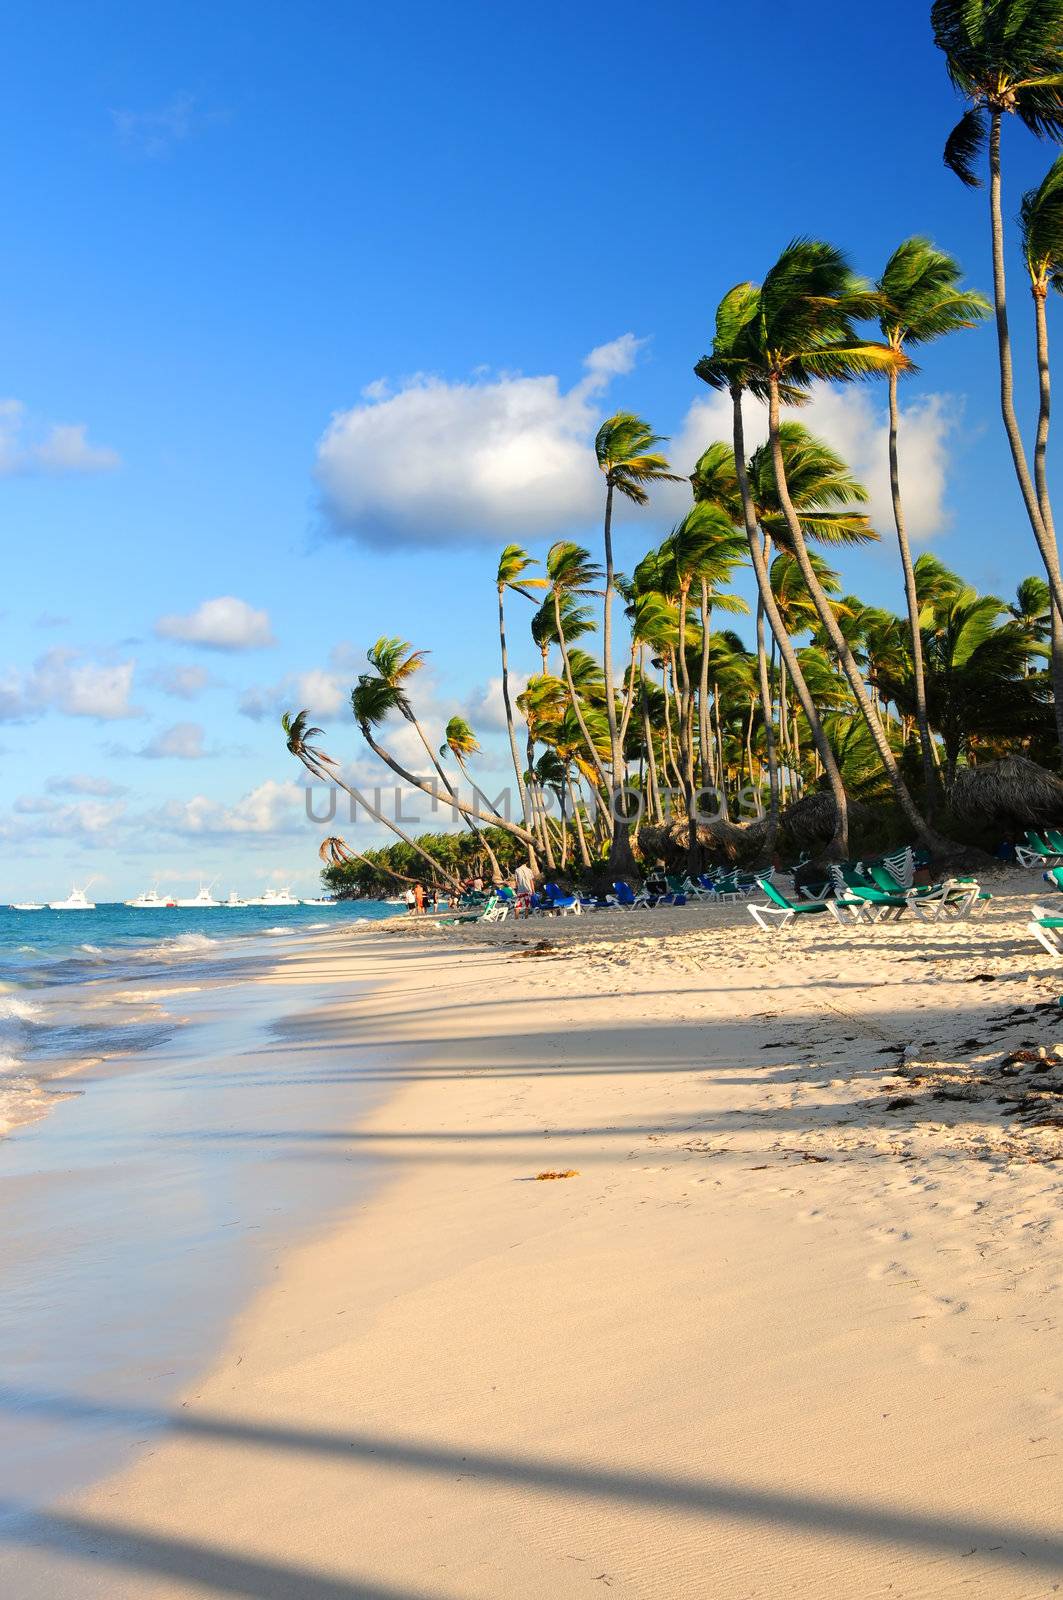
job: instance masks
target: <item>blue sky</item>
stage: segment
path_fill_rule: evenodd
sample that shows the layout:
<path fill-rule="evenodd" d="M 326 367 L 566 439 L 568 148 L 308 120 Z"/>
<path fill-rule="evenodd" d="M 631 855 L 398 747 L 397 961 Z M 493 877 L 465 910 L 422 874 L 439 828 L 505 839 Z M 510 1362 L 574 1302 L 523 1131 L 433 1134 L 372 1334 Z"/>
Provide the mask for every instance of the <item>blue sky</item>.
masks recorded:
<path fill-rule="evenodd" d="M 368 774 L 342 697 L 378 633 L 399 633 L 432 651 L 423 702 L 435 729 L 452 709 L 470 711 L 488 749 L 487 771 L 505 772 L 499 749 L 492 572 L 498 545 L 515 536 L 539 554 L 560 534 L 595 538 L 599 488 L 586 450 L 598 418 L 619 406 L 643 413 L 687 455 L 720 432 L 708 393 L 690 370 L 710 340 L 713 306 L 733 281 L 760 276 L 793 234 L 829 237 L 872 275 L 903 236 L 924 231 L 959 257 L 972 284 L 989 289 L 986 205 L 942 168 L 939 149 L 958 112 L 920 0 L 898 0 L 884 33 L 880 7 L 849 8 L 842 25 L 809 28 L 806 4 L 752 0 L 741 8 L 689 3 L 538 6 L 269 4 L 40 5 L 11 16 L 1 70 L 6 249 L 0 257 L 0 480 L 6 575 L 0 650 L 0 898 L 63 891 L 72 876 L 98 875 L 98 897 L 207 876 L 248 888 L 272 875 L 312 890 L 318 830 L 301 819 L 274 712 L 312 688 L 331 748 Z M 1036 563 L 996 416 L 993 337 L 987 328 L 930 351 L 905 393 L 912 515 L 924 541 L 981 587 L 1006 592 Z M 875 487 L 881 467 L 881 391 L 825 396 L 815 418 Z M 885 604 L 900 602 L 888 519 L 881 548 L 844 559 L 845 585 Z M 1046 170 L 1050 156 L 1020 129 L 1006 130 L 1006 209 Z M 666 532 L 679 506 L 666 497 L 619 533 L 625 565 Z M 1013 251 L 1011 287 L 1019 382 L 1032 397 L 1028 298 Z M 514 615 L 515 666 L 536 665 Z"/>

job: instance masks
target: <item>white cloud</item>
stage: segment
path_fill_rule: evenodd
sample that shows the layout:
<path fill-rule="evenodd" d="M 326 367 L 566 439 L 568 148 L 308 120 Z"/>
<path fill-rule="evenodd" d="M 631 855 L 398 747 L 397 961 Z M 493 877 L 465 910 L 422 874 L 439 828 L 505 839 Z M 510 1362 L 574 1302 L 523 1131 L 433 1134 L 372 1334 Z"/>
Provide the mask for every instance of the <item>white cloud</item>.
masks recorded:
<path fill-rule="evenodd" d="M 382 379 L 363 390 L 363 403 L 335 414 L 318 447 L 315 475 L 321 489 L 323 514 L 334 532 L 370 542 L 436 545 L 469 541 L 556 537 L 601 514 L 602 487 L 591 443 L 601 417 L 599 398 L 613 377 L 633 369 L 642 342 L 629 333 L 592 351 L 585 359 L 586 376 L 565 392 L 556 376 L 488 375 L 454 383 L 422 373 L 405 380 L 392 392 Z"/>
<path fill-rule="evenodd" d="M 0 721 L 29 721 L 52 709 L 73 716 L 91 717 L 101 721 L 118 720 L 141 715 L 141 710 L 129 704 L 134 668 L 133 660 L 116 664 L 79 661 L 75 652 L 57 647 L 38 659 L 29 672 L 11 671 L 0 677 Z"/>
<path fill-rule="evenodd" d="M 465 715 L 475 731 L 505 731 L 507 727 L 501 675 L 488 679 L 487 684 L 474 690 L 468 701 Z M 517 698 L 524 690 L 528 681 L 528 675 L 511 671 L 509 675 L 511 703 L 513 703 L 515 722 L 519 729 L 521 720 L 515 704 Z"/>
<path fill-rule="evenodd" d="M 77 839 L 88 845 L 97 845 L 112 841 L 114 830 L 123 819 L 125 812 L 125 802 L 88 799 L 62 804 L 45 796 L 20 796 L 14 803 L 12 810 L 14 820 L 0 819 L 0 837 L 12 841 L 39 841 L 44 838 Z"/>
<path fill-rule="evenodd" d="M 347 677 L 322 669 L 312 669 L 306 672 L 289 675 L 273 686 L 259 686 L 250 688 L 242 695 L 238 708 L 240 714 L 254 721 L 277 720 L 283 711 L 308 709 L 313 716 L 333 716 L 349 705 L 350 684 Z"/>
<path fill-rule="evenodd" d="M 193 612 L 184 615 L 170 614 L 157 619 L 154 630 L 156 636 L 206 648 L 232 652 L 266 647 L 275 644 L 267 611 L 254 609 L 246 601 L 230 596 L 204 600 Z"/>
<path fill-rule="evenodd" d="M 161 731 L 141 749 L 136 754 L 147 759 L 168 759 L 194 760 L 204 758 L 208 753 L 204 746 L 204 727 L 196 722 L 179 722 Z"/>
<path fill-rule="evenodd" d="M 50 794 L 72 794 L 94 796 L 104 798 L 116 796 L 127 792 L 124 788 L 106 777 L 83 774 L 73 774 L 66 776 L 56 776 L 47 781 L 46 788 Z"/>
<path fill-rule="evenodd" d="M 154 819 L 158 826 L 179 835 L 216 836 L 292 833 L 307 825 L 304 810 L 304 790 L 299 784 L 267 780 L 229 807 L 202 794 L 185 801 L 170 802 L 156 813 Z"/>
<path fill-rule="evenodd" d="M 41 437 L 34 437 L 33 428 L 28 426 L 26 408 L 22 402 L 9 398 L 0 400 L 0 476 L 39 475 L 56 476 L 97 473 L 116 469 L 121 463 L 121 457 L 113 449 L 92 445 L 87 438 L 87 426 L 82 423 L 50 424 Z"/>
<path fill-rule="evenodd" d="M 190 665 L 181 667 L 170 666 L 155 669 L 147 675 L 147 681 L 169 696 L 188 701 L 194 700 L 203 690 L 212 685 L 215 681 L 207 670 L 200 666 Z"/>
<path fill-rule="evenodd" d="M 884 539 L 893 533 L 893 518 L 888 469 L 888 422 L 881 388 L 852 386 L 841 388 L 820 385 L 808 405 L 785 412 L 834 447 L 872 494 L 869 509 L 874 527 Z M 901 483 L 908 533 L 915 542 L 926 542 L 949 526 L 950 515 L 945 505 L 950 437 L 956 428 L 960 407 L 956 396 L 933 394 L 915 399 L 902 408 L 899 447 Z M 693 402 L 671 449 L 676 472 L 689 474 L 701 452 L 716 439 L 732 439 L 732 409 L 729 395 L 713 393 Z M 748 398 L 745 403 L 746 450 L 751 451 L 767 437 L 766 407 Z M 676 485 L 685 504 L 689 501 L 684 485 Z"/>

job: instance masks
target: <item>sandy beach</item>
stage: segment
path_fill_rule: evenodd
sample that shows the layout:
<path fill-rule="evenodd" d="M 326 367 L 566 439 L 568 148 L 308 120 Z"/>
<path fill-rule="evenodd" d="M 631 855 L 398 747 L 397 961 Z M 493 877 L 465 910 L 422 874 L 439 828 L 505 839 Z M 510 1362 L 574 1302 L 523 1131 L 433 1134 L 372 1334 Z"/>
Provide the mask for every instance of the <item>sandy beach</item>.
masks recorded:
<path fill-rule="evenodd" d="M 4 1595 L 186 1600 L 205 1595 L 320 1600 L 532 1600 L 613 1592 L 648 1597 L 975 1596 L 1031 1600 L 1063 1585 L 1058 1489 L 1063 1397 L 1057 1302 L 1062 1264 L 1063 1060 L 1059 970 L 1025 933 L 1035 875 L 1000 877 L 988 916 L 971 923 L 841 930 L 823 920 L 776 937 L 756 933 L 743 906 L 608 915 L 450 930 L 425 926 L 310 938 L 270 976 L 290 990 L 290 1013 L 248 1070 L 287 1075 L 292 1124 L 273 1135 L 309 1178 L 352 1161 L 370 1176 L 355 1205 L 307 1241 L 277 1249 L 264 1287 L 231 1328 L 223 1353 L 122 1471 L 14 1529 L 0 1558 Z M 324 1128 L 299 1121 L 298 1074 L 311 1071 L 340 1085 L 373 1087 L 369 1114 Z M 96 1418 L 93 1400 L 73 1393 L 41 1399 L 71 1425 Z M 239 1141 L 238 1120 L 212 1134 Z"/>

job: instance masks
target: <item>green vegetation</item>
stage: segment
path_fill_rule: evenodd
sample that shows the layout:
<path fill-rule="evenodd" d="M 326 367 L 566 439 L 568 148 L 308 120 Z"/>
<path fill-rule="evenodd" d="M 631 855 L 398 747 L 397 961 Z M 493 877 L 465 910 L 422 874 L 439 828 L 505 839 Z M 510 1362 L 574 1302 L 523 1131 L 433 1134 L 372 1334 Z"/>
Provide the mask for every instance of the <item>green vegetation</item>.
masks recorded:
<path fill-rule="evenodd" d="M 1063 156 L 1021 201 L 1018 226 L 1034 304 L 1037 366 L 1022 378 L 1038 405 L 1031 465 L 1017 417 L 1005 281 L 1001 146 L 1003 124 L 1018 121 L 1039 139 L 1063 140 L 1063 0 L 935 0 L 931 26 L 967 109 L 945 145 L 945 161 L 968 186 L 980 185 L 979 158 L 988 146 L 993 302 L 963 283 L 959 264 L 922 234 L 901 241 L 874 280 L 856 275 L 845 252 L 820 239 L 794 239 L 759 280 L 739 283 L 719 300 L 711 346 L 693 370 L 732 402 L 730 438 L 705 441 L 683 515 L 625 576 L 614 567 L 613 523 L 616 495 L 651 508 L 663 484 L 678 482 L 663 439 L 643 417 L 623 410 L 601 424 L 593 450 L 606 487 L 601 557 L 570 539 L 553 544 L 542 565 L 516 544 L 502 550 L 495 579 L 507 735 L 519 802 L 504 816 L 475 789 L 476 732 L 454 717 L 437 752 L 413 709 L 413 686 L 426 654 L 395 637 L 377 640 L 351 697 L 355 719 L 369 749 L 404 782 L 428 794 L 441 788 L 468 825 L 465 835 L 402 836 L 391 848 L 357 857 L 339 840 L 326 841 L 329 881 L 369 893 L 420 875 L 446 883 L 478 873 L 504 874 L 521 858 L 550 870 L 631 872 L 641 825 L 680 839 L 697 865 L 706 808 L 734 826 L 756 819 L 761 850 L 770 855 L 795 801 L 819 793 L 827 807 L 828 854 L 848 852 L 850 802 L 858 802 L 862 837 L 871 814 L 885 837 L 905 836 L 940 852 L 956 834 L 951 804 L 959 775 L 982 761 L 1018 754 L 1058 770 L 1063 737 L 1063 591 L 1047 476 L 1050 411 L 1048 291 L 1063 288 Z M 970 329 L 994 317 L 1002 417 L 1020 495 L 1044 574 L 1023 578 L 1013 599 L 981 594 L 929 553 L 913 561 L 905 518 L 903 379 L 914 370 L 911 351 Z M 841 572 L 847 547 L 878 539 L 867 490 L 828 443 L 786 412 L 805 403 L 823 383 L 843 390 L 855 381 L 880 385 L 903 611 L 897 615 L 847 592 Z M 284 719 L 289 748 L 319 780 L 337 771 L 302 714 Z M 390 716 L 405 719 L 435 773 L 430 783 L 396 757 L 383 728 Z M 752 566 L 758 599 L 749 644 L 729 625 L 748 609 L 730 587 L 739 567 Z M 515 695 L 509 662 L 514 628 L 542 666 Z M 766 405 L 768 441 L 750 451 L 745 427 Z M 515 626 L 513 607 L 531 606 Z"/>

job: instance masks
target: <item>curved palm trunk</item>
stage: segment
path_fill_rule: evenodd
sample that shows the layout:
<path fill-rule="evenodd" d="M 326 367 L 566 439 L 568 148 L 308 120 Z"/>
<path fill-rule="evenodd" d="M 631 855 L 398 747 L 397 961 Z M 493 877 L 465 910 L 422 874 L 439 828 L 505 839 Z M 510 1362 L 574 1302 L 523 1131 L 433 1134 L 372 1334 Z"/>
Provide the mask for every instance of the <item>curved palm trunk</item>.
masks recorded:
<path fill-rule="evenodd" d="M 889 462 L 892 505 L 905 586 L 910 632 L 916 713 L 923 767 L 926 799 L 928 814 L 932 816 L 937 789 L 937 779 L 932 752 L 932 742 L 927 712 L 922 640 L 919 618 L 920 611 L 910 547 L 905 524 L 900 488 L 898 453 L 899 412 L 897 372 L 891 371 L 889 375 Z"/>
<path fill-rule="evenodd" d="M 426 783 L 410 772 L 376 741 L 368 724 L 361 724 L 360 729 L 363 737 L 375 755 L 395 773 L 421 792 L 435 798 L 435 791 Z M 494 817 L 463 801 L 459 795 L 454 795 L 453 804 L 466 821 L 475 820 L 499 827 L 513 835 L 526 845 L 533 844 L 532 836 L 526 829 L 503 818 Z"/>
<path fill-rule="evenodd" d="M 574 682 L 567 646 L 562 627 L 558 594 L 555 589 L 553 596 L 556 625 L 566 684 L 568 688 L 571 704 L 592 762 L 607 792 L 611 793 L 611 785 L 604 766 L 598 754 L 584 716 L 579 695 Z"/>
<path fill-rule="evenodd" d="M 640 704 L 643 732 L 643 738 L 646 750 L 646 766 L 649 796 L 650 813 L 653 820 L 659 824 L 664 820 L 661 807 L 656 759 L 643 664 L 641 647 L 640 646 L 639 663 Z"/>
<path fill-rule="evenodd" d="M 780 425 L 778 380 L 774 375 L 769 378 L 769 434 L 776 485 L 794 554 L 821 623 L 841 666 L 871 736 L 900 808 L 920 840 L 931 849 L 940 849 L 942 844 L 916 806 L 900 771 L 880 720 L 875 712 L 859 669 L 809 558 L 798 516 L 789 495 L 779 429 Z"/>
<path fill-rule="evenodd" d="M 1007 311 L 1002 209 L 1000 147 L 1002 112 L 995 108 L 991 113 L 990 142 L 990 204 L 995 312 L 997 332 L 1001 410 L 1016 475 L 1027 513 L 1042 559 L 1055 605 L 1063 616 L 1063 584 L 1055 542 L 1049 539 L 1027 462 L 1014 403 L 1013 371 Z"/>
<path fill-rule="evenodd" d="M 839 768 L 811 697 L 792 643 L 781 620 L 760 540 L 750 488 L 745 453 L 741 390 L 735 387 L 732 391 L 733 407 L 733 446 L 743 510 L 745 530 L 761 601 L 782 658 L 786 663 L 806 717 L 835 801 L 835 831 L 827 853 L 842 859 L 848 852 L 848 824 L 847 799 Z M 766 848 L 772 848 L 778 819 L 770 817 Z"/>
<path fill-rule="evenodd" d="M 576 833 L 581 863 L 584 868 L 589 868 L 593 862 L 588 850 L 580 807 L 580 803 L 573 784 L 570 770 L 566 762 L 565 767 L 565 782 L 572 810 L 574 828 Z"/>
<path fill-rule="evenodd" d="M 337 836 L 337 843 L 342 846 L 343 854 L 338 860 L 333 860 L 329 865 L 338 866 L 347 864 L 355 859 L 364 865 L 373 873 L 383 874 L 404 883 L 415 884 L 416 880 L 381 862 L 375 862 L 352 848 Z"/>
<path fill-rule="evenodd" d="M 532 832 L 530 811 L 518 751 L 513 710 L 509 682 L 508 653 L 505 626 L 504 601 L 504 586 L 500 584 L 498 588 L 498 608 L 503 700 L 511 755 L 517 787 L 522 809 L 522 815 L 525 828 Z M 538 871 L 533 847 L 529 846 L 528 864 L 534 874 Z"/>
<path fill-rule="evenodd" d="M 1058 550 L 1046 473 L 1046 457 L 1051 411 L 1050 373 L 1046 308 L 1046 290 L 1035 285 L 1033 291 L 1036 325 L 1036 339 L 1039 382 L 1039 412 L 1034 455 L 1034 472 L 1039 505 L 1046 535 L 1054 548 Z M 1057 740 L 1063 753 L 1063 620 L 1054 599 L 1050 594 L 1051 642 L 1051 669 Z"/>
<path fill-rule="evenodd" d="M 490 862 L 494 876 L 494 881 L 499 882 L 504 881 L 504 875 L 496 856 L 486 835 L 479 826 L 469 821 L 468 825 L 476 835 L 486 852 Z M 464 762 L 459 754 L 455 750 L 455 758 L 462 774 L 467 780 L 471 788 L 475 790 L 476 786 L 468 772 Z M 499 823 L 505 820 L 499 817 Z"/>
<path fill-rule="evenodd" d="M 680 584 L 678 614 L 678 642 L 677 661 L 679 669 L 679 729 L 682 783 L 687 821 L 687 838 L 688 870 L 694 872 L 698 869 L 699 861 L 696 812 L 694 801 L 693 705 L 686 647 L 686 623 L 689 593 L 689 579 Z"/>
<path fill-rule="evenodd" d="M 769 675 L 765 633 L 765 613 L 763 599 L 758 596 L 756 620 L 758 687 L 763 719 L 765 739 L 765 757 L 768 770 L 769 786 L 769 815 L 772 838 L 778 825 L 780 809 L 780 789 L 774 725 L 773 704 Z M 764 549 L 766 555 L 769 543 L 765 538 Z"/>
<path fill-rule="evenodd" d="M 717 784 L 716 766 L 712 751 L 712 743 L 705 720 L 707 714 L 709 670 L 711 642 L 711 610 L 707 581 L 703 576 L 700 580 L 700 617 L 702 628 L 702 648 L 699 669 L 699 740 L 702 784 Z"/>
<path fill-rule="evenodd" d="M 385 826 L 431 866 L 433 873 L 437 873 L 460 892 L 461 882 L 444 868 L 441 863 L 395 822 L 387 817 L 334 773 L 318 766 L 300 755 L 299 758 L 310 774 L 326 782 L 335 784 L 343 789 L 377 821 Z"/>
<path fill-rule="evenodd" d="M 612 539 L 612 517 L 614 486 L 610 480 L 607 485 L 604 525 L 605 585 L 603 608 L 603 667 L 611 756 L 610 764 L 611 776 L 608 788 L 611 837 L 609 868 L 619 875 L 629 874 L 635 865 L 630 840 L 630 825 L 626 816 L 626 801 L 621 794 L 625 778 L 623 754 L 616 714 L 611 653 L 612 633 L 611 620 L 613 595 L 615 591 Z M 595 766 L 600 766 L 595 756 Z"/>

